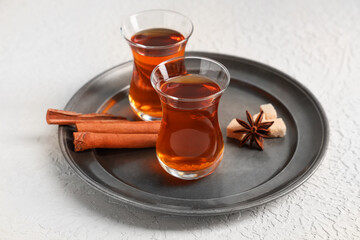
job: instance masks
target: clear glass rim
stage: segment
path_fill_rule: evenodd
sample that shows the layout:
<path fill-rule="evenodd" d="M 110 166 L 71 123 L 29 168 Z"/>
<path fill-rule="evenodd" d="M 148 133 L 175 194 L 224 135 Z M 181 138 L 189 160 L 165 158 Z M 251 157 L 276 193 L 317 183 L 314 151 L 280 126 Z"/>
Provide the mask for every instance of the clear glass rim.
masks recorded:
<path fill-rule="evenodd" d="M 172 58 L 161 63 L 156 66 L 153 70 L 150 77 L 150 80 L 153 87 L 157 92 L 158 93 L 167 98 L 178 101 L 187 102 L 192 102 L 205 101 L 223 94 L 223 93 L 227 88 L 230 82 L 230 74 L 226 67 L 224 65 L 217 61 L 209 58 L 204 57 L 192 56 L 186 56 L 184 57 L 180 57 Z M 155 78 L 155 72 L 162 66 L 170 62 L 173 62 L 181 60 L 185 60 L 188 59 L 195 59 L 208 61 L 213 63 L 219 66 L 225 73 L 227 79 L 226 82 L 225 86 L 221 88 L 221 90 L 213 94 L 206 97 L 198 98 L 180 98 L 167 94 L 160 90 L 154 80 Z"/>
<path fill-rule="evenodd" d="M 128 15 L 125 19 L 127 20 L 134 16 L 140 15 L 145 13 L 154 12 L 167 12 L 178 15 L 184 18 L 189 22 L 191 26 L 190 32 L 186 37 L 185 35 L 183 40 L 179 42 L 172 44 L 161 46 L 148 46 L 132 42 L 129 38 L 127 38 L 123 32 L 124 24 L 124 23 L 121 25 L 120 30 L 121 31 L 124 38 L 130 45 L 147 49 L 163 49 L 175 47 L 175 46 L 185 44 L 188 40 L 192 34 L 194 29 L 192 21 L 189 18 L 182 14 L 178 12 L 172 10 L 160 9 L 152 9 L 150 10 L 146 10 L 138 12 L 134 14 Z"/>

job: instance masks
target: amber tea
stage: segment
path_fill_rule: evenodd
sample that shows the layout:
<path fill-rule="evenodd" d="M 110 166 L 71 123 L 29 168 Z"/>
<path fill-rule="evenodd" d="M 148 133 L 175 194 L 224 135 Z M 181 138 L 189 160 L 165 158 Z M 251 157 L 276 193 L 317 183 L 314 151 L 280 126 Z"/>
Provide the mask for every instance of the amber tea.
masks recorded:
<path fill-rule="evenodd" d="M 159 162 L 163 169 L 173 176 L 181 179 L 190 180 L 201 178 L 210 174 L 215 170 L 223 158 L 224 146 L 223 138 L 218 120 L 218 108 L 221 96 L 229 84 L 230 78 L 229 72 L 222 64 L 210 59 L 201 57 L 190 57 L 180 57 L 168 60 L 155 67 L 151 75 L 151 81 L 152 85 L 159 95 L 162 105 L 163 115 L 156 145 L 156 152 Z"/>
<path fill-rule="evenodd" d="M 150 82 L 150 76 L 154 67 L 160 63 L 171 58 L 183 56 L 187 42 L 192 33 L 193 29 L 192 23 L 188 18 L 181 14 L 170 10 L 149 10 L 134 14 L 125 19 L 121 27 L 122 34 L 129 44 L 132 51 L 134 62 L 134 67 L 129 92 L 129 100 L 133 111 L 142 119 L 148 121 L 161 119 L 162 113 L 161 108 L 161 104 L 157 95 Z"/>
<path fill-rule="evenodd" d="M 169 102 L 163 102 L 163 112 L 162 127 L 160 130 L 157 145 L 157 154 L 161 161 L 168 167 L 182 171 L 196 171 L 206 169 L 222 156 L 223 150 L 223 140 L 218 121 L 217 110 L 220 96 L 201 101 L 187 102 L 181 102 L 174 105 Z M 166 94 L 178 98 L 197 99 L 211 96 L 221 90 L 217 83 L 210 79 L 199 75 L 190 75 L 172 78 L 161 86 L 161 91 Z"/>
<path fill-rule="evenodd" d="M 185 45 L 177 44 L 185 39 L 182 34 L 174 30 L 162 28 L 154 28 L 141 31 L 131 37 L 131 41 L 137 45 L 131 45 L 134 58 L 134 68 L 129 94 L 129 99 L 132 106 L 143 114 L 151 116 L 155 118 L 161 118 L 162 114 L 161 104 L 158 95 L 151 85 L 150 78 L 151 73 L 155 66 L 168 59 L 175 57 L 184 56 Z M 151 46 L 155 48 L 144 48 L 141 46 Z"/>

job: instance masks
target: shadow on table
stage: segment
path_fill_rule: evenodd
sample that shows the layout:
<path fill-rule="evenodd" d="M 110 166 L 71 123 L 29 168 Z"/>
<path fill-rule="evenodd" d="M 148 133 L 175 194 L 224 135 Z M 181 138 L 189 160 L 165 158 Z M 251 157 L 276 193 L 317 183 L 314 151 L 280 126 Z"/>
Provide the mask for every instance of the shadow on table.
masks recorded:
<path fill-rule="evenodd" d="M 170 215 L 158 213 L 140 209 L 123 203 L 113 199 L 99 192 L 88 185 L 79 178 L 68 164 L 62 155 L 59 149 L 52 149 L 53 154 L 60 156 L 53 161 L 53 165 L 59 173 L 59 184 L 65 186 L 65 190 L 85 207 L 91 210 L 103 218 L 110 219 L 123 224 L 147 229 L 162 230 L 179 230 L 209 228 L 213 226 L 226 224 L 227 225 L 236 222 L 242 221 L 250 217 L 255 214 L 256 208 L 239 212 L 224 215 L 203 217 L 194 217 Z M 58 151 L 57 154 L 53 152 Z"/>

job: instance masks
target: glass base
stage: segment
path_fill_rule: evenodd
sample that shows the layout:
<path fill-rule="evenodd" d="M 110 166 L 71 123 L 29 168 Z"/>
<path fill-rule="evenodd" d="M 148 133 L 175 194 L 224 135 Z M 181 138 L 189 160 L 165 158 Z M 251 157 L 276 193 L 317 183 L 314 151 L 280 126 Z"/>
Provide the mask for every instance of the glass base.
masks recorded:
<path fill-rule="evenodd" d="M 180 171 L 169 167 L 161 161 L 161 160 L 157 154 L 157 158 L 159 162 L 163 169 L 171 175 L 180 179 L 187 180 L 194 180 L 202 178 L 213 173 L 220 163 L 223 157 L 223 152 L 214 163 L 214 164 L 209 167 L 208 168 L 196 171 Z"/>
<path fill-rule="evenodd" d="M 161 120 L 161 117 L 155 117 L 144 113 L 135 107 L 135 106 L 130 96 L 129 97 L 129 102 L 132 109 L 135 114 L 140 118 L 145 121 L 152 121 Z"/>

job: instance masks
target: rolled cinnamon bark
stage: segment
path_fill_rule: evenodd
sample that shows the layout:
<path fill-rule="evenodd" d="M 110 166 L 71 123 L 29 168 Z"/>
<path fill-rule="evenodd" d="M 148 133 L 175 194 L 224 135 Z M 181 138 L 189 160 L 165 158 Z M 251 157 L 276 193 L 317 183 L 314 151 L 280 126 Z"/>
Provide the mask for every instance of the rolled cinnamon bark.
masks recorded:
<path fill-rule="evenodd" d="M 105 113 L 98 113 L 82 114 L 74 112 L 54 109 L 48 109 L 46 116 L 46 120 L 48 124 L 67 125 L 73 125 L 80 122 L 99 121 L 99 120 L 104 121 L 121 120 L 125 120 L 127 119 L 121 116 L 116 116 L 111 114 Z"/>
<path fill-rule="evenodd" d="M 123 134 L 103 133 L 81 132 L 74 132 L 74 148 L 76 152 L 83 151 L 88 149 L 97 148 L 147 148 L 156 146 L 157 134 Z"/>
<path fill-rule="evenodd" d="M 82 132 L 106 133 L 134 133 L 139 134 L 137 133 L 149 134 L 153 133 L 157 134 L 160 128 L 160 121 L 147 122 L 143 121 L 134 121 L 120 120 L 115 121 L 110 121 L 106 123 L 100 121 L 82 122 L 76 124 L 77 131 Z"/>

